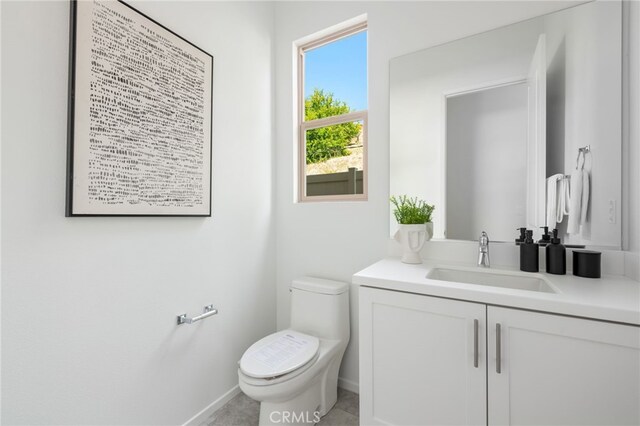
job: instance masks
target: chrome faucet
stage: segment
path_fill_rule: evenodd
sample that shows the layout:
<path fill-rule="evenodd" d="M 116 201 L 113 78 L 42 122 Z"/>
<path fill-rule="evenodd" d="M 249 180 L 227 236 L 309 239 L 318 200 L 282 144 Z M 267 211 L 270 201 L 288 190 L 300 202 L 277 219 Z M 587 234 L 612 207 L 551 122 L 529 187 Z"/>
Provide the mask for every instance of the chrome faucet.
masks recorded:
<path fill-rule="evenodd" d="M 486 267 L 490 267 L 489 254 L 489 239 L 487 233 L 483 230 L 479 239 L 479 245 L 478 266 Z"/>

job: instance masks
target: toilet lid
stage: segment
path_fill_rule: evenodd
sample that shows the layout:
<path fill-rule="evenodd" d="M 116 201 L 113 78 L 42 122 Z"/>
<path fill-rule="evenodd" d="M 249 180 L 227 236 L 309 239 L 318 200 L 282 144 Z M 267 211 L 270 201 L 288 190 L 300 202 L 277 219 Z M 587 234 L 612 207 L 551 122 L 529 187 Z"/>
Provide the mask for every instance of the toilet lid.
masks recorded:
<path fill-rule="evenodd" d="M 284 330 L 265 337 L 252 345 L 244 354 L 240 361 L 240 368 L 243 373 L 254 378 L 269 378 L 282 375 L 298 369 L 310 361 L 317 354 L 319 347 L 319 339 L 315 337 L 291 330 Z"/>

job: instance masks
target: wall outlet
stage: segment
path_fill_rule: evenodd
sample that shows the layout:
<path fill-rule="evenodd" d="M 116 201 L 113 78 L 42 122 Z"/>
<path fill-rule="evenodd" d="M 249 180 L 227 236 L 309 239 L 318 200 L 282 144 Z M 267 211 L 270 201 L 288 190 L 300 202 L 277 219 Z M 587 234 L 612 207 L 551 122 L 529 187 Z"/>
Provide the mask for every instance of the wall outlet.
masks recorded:
<path fill-rule="evenodd" d="M 608 222 L 611 224 L 615 224 L 616 222 L 616 200 L 609 200 L 608 218 Z"/>

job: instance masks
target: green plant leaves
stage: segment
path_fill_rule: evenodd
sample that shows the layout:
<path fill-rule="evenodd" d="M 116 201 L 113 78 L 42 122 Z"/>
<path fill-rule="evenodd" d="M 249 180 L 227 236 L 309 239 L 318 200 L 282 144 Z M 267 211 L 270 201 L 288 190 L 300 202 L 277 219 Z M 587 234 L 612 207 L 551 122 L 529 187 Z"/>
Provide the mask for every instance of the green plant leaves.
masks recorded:
<path fill-rule="evenodd" d="M 421 224 L 431 222 L 431 216 L 436 206 L 427 204 L 424 200 L 420 200 L 416 197 L 410 198 L 405 195 L 400 196 L 391 196 L 390 201 L 395 208 L 393 212 L 396 219 L 399 224 Z"/>

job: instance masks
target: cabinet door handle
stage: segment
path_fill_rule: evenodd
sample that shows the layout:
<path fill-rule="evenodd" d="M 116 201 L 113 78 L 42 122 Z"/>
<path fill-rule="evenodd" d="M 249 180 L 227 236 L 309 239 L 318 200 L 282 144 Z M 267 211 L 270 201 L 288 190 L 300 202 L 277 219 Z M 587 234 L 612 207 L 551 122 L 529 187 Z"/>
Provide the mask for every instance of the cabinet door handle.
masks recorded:
<path fill-rule="evenodd" d="M 479 356 L 478 345 L 478 333 L 479 323 L 478 319 L 474 319 L 474 367 L 478 369 L 478 360 Z"/>
<path fill-rule="evenodd" d="M 496 373 L 501 374 L 501 324 L 497 323 L 496 326 Z"/>

